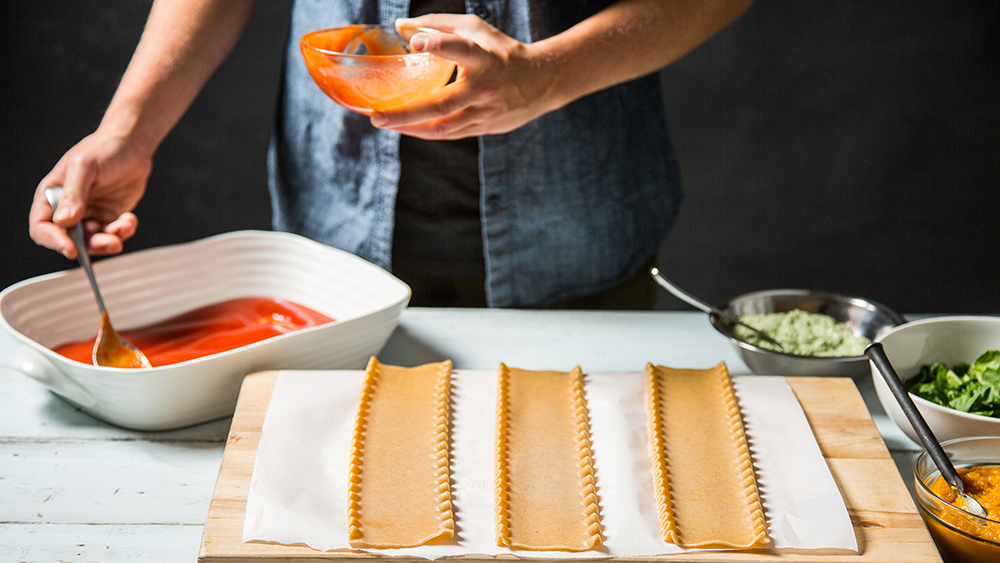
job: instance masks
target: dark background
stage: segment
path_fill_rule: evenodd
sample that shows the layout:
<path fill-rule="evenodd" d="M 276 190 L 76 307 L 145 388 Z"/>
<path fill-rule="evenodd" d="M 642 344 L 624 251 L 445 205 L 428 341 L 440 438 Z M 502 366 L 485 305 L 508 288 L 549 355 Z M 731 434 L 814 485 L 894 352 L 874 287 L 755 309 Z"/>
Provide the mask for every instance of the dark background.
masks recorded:
<path fill-rule="evenodd" d="M 994 1 L 831 1 L 759 0 L 742 19 L 662 74 L 671 125 L 687 195 L 677 228 L 662 247 L 659 267 L 678 284 L 716 304 L 743 292 L 780 287 L 812 288 L 865 296 L 906 313 L 1000 314 L 1000 56 L 1000 3 Z M 141 34 L 150 3 L 132 0 L 74 2 L 46 1 L 4 3 L 0 182 L 0 288 L 36 275 L 76 265 L 33 244 L 27 236 L 27 214 L 34 187 L 66 150 L 96 127 Z M 127 251 L 191 240 L 236 229 L 269 229 L 265 160 L 290 1 L 263 0 L 241 42 L 158 152 L 146 198 L 139 204 L 140 231 L 127 245 Z M 665 293 L 660 308 L 690 309 Z"/>

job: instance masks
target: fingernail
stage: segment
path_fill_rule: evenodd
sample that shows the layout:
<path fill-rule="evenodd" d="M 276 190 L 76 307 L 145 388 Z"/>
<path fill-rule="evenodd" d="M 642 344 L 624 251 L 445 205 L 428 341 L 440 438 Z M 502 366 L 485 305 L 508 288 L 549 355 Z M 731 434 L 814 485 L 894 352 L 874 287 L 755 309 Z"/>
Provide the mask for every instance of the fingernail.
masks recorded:
<path fill-rule="evenodd" d="M 60 207 L 53 213 L 53 222 L 57 222 L 62 220 L 68 217 L 69 213 L 69 209 L 64 207 Z"/>
<path fill-rule="evenodd" d="M 388 120 L 385 115 L 379 112 L 374 112 L 370 118 L 371 124 L 375 127 L 380 127 L 386 124 Z"/>
<path fill-rule="evenodd" d="M 416 51 L 422 51 L 426 48 L 427 44 L 427 39 L 423 34 L 418 34 L 411 37 L 410 43 L 412 47 Z"/>

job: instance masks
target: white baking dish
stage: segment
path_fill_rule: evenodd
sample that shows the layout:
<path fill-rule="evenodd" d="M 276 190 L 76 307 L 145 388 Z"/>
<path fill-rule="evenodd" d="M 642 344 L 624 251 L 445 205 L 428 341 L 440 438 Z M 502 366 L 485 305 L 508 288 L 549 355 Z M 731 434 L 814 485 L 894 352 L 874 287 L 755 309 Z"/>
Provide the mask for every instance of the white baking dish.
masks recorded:
<path fill-rule="evenodd" d="M 99 323 L 96 303 L 85 276 L 79 268 L 29 279 L 0 291 L 0 322 L 20 343 L 10 366 L 38 381 L 87 413 L 116 425 L 139 430 L 167 430 L 232 415 L 244 374 L 263 369 L 362 369 L 370 356 L 379 352 L 391 334 L 410 297 L 410 288 L 382 269 L 355 256 L 296 235 L 272 232 L 240 231 L 182 244 L 139 251 L 97 261 L 94 269 L 115 328 L 120 331 L 151 324 L 206 305 L 238 297 L 255 296 L 286 299 L 308 307 L 335 319 L 334 323 L 308 328 L 222 353 L 177 364 L 141 370 L 98 367 L 70 360 L 52 351 L 57 345 L 94 337 Z"/>

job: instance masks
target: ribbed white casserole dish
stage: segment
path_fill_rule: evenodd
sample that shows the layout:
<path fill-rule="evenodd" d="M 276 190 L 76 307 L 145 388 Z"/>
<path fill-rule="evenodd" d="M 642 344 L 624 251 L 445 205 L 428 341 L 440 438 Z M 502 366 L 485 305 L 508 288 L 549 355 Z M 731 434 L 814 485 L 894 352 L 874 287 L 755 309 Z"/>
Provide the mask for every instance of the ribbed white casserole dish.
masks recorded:
<path fill-rule="evenodd" d="M 96 304 L 83 272 L 78 268 L 25 280 L 0 292 L 0 323 L 20 342 L 10 367 L 40 381 L 59 396 L 96 417 L 119 426 L 141 430 L 167 430 L 232 415 L 244 374 L 265 369 L 359 369 L 385 345 L 410 297 L 410 288 L 382 269 L 358 257 L 293 234 L 257 231 L 239 231 L 187 243 L 145 250 L 96 261 L 94 269 L 115 328 L 122 331 L 158 322 L 196 308 L 237 297 L 258 296 L 284 299 L 304 305 L 337 320 L 333 323 L 304 329 L 219 354 L 167 366 L 136 370 L 98 367 L 70 360 L 52 351 L 57 345 L 93 337 L 100 322 Z"/>

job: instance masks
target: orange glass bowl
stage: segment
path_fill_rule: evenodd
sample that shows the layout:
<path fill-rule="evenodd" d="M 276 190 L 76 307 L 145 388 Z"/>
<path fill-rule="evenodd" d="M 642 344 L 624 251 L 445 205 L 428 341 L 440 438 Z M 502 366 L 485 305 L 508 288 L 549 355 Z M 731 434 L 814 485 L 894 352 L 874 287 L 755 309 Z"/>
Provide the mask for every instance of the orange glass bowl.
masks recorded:
<path fill-rule="evenodd" d="M 931 492 L 930 485 L 941 475 L 925 450 L 914 463 L 914 496 L 920 513 L 943 558 L 946 563 L 995 563 L 1000 560 L 1000 521 L 975 516 L 946 502 Z M 1000 465 L 1000 437 L 969 437 L 943 442 L 942 446 L 957 468 L 977 465 Z"/>
<path fill-rule="evenodd" d="M 322 91 L 339 104 L 353 111 L 368 115 L 374 111 L 396 107 L 430 95 L 446 84 L 454 71 L 455 63 L 429 53 L 414 53 L 392 26 L 362 25 L 348 26 L 315 31 L 305 34 L 300 40 L 300 49 L 310 74 Z M 347 54 L 343 52 L 349 44 L 354 45 L 360 42 L 368 54 Z"/>

